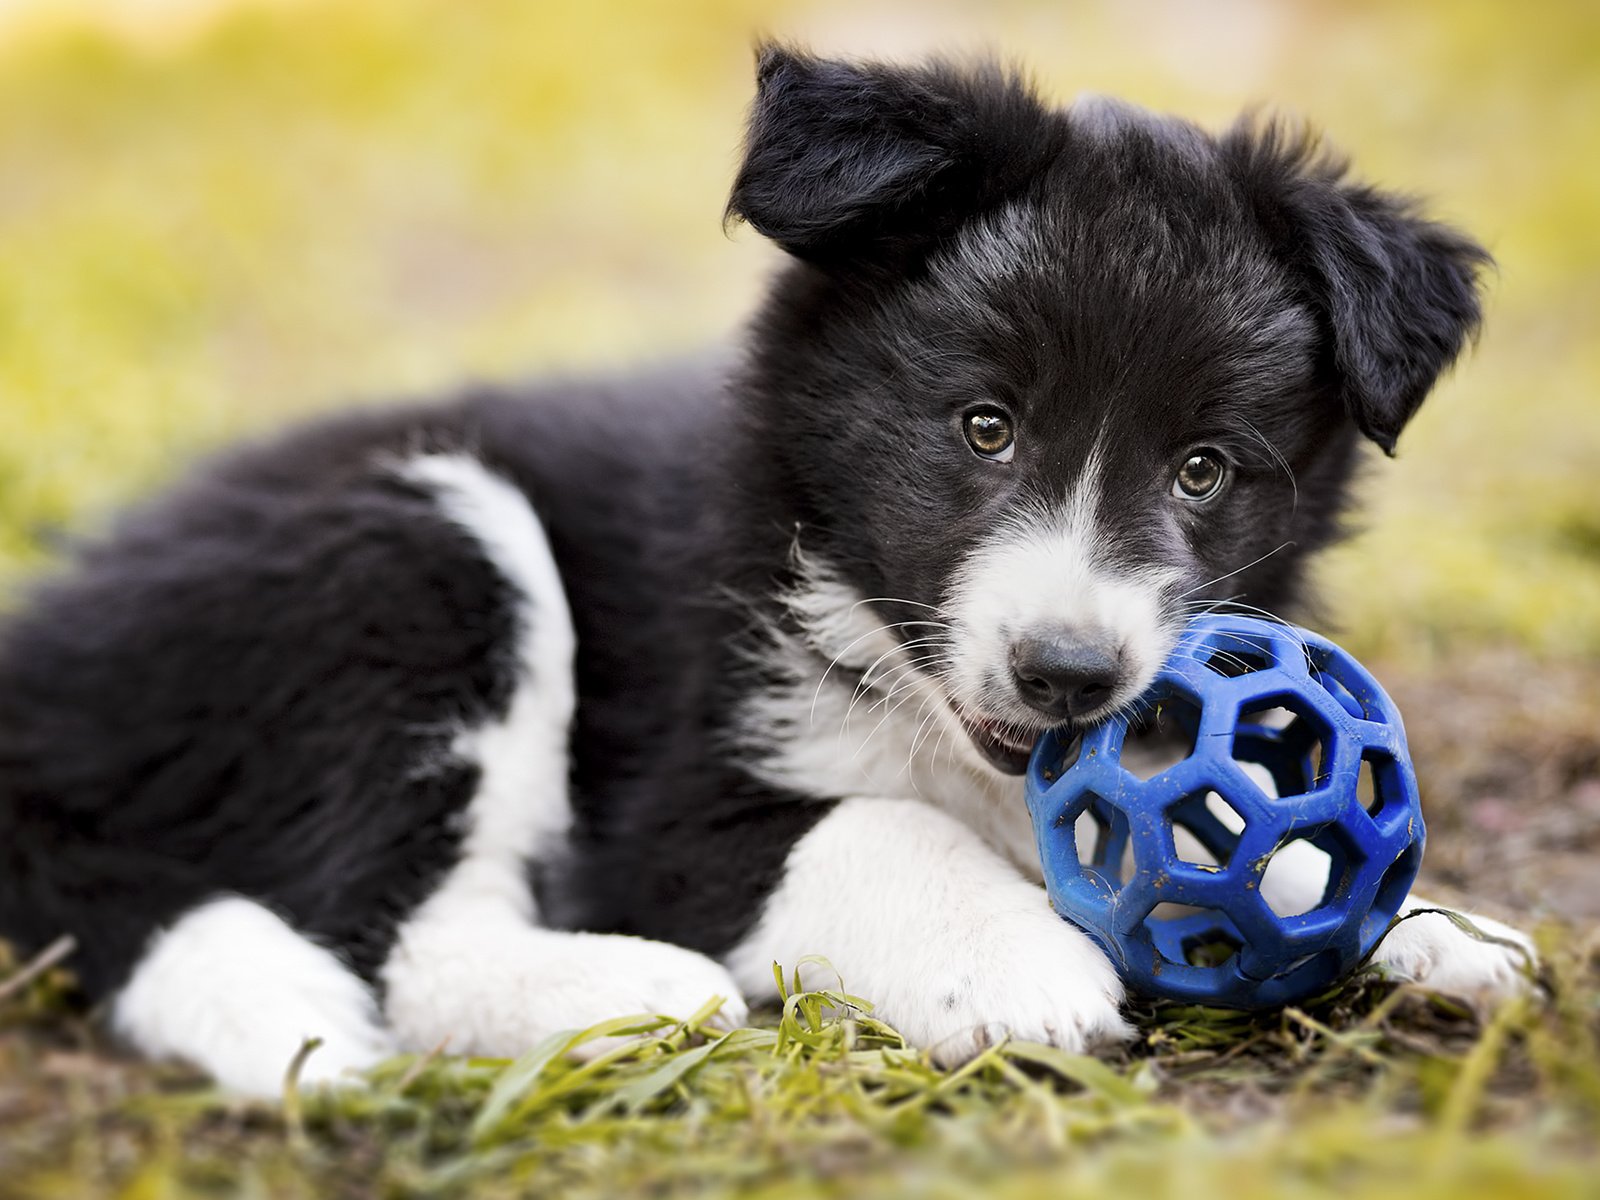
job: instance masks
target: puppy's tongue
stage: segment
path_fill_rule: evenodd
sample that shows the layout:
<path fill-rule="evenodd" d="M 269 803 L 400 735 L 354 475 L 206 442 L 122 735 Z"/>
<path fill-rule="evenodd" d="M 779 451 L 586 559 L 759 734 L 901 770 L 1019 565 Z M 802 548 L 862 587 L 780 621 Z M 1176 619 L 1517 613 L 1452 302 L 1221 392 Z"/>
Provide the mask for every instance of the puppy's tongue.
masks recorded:
<path fill-rule="evenodd" d="M 984 717 L 962 718 L 962 723 L 972 742 L 996 769 L 1011 775 L 1021 775 L 1025 772 L 1033 747 L 1039 736 L 1037 732 Z"/>

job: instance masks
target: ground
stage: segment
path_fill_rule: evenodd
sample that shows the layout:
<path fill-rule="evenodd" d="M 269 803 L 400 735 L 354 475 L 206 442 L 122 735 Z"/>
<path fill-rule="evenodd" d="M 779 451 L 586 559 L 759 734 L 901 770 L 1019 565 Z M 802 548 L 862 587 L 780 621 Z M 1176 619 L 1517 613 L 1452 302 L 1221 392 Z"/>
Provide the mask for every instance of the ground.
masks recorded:
<path fill-rule="evenodd" d="M 964 1195 L 1325 1196 L 1593 1196 L 1600 1079 L 1596 1034 L 1600 961 L 1569 932 L 1545 937 L 1550 963 L 1541 993 L 1482 1020 L 1461 1004 L 1362 976 L 1303 1008 L 1258 1017 L 1145 1003 L 1134 1006 L 1141 1037 L 1123 1052 L 1089 1059 L 1026 1043 L 1000 1044 L 958 1072 L 940 1072 L 829 982 L 825 966 L 813 965 L 784 1008 L 733 1034 L 702 1033 L 698 1020 L 646 1029 L 649 1036 L 580 1065 L 561 1038 L 512 1063 L 435 1056 L 392 1061 L 358 1089 L 302 1095 L 288 1082 L 282 1104 L 247 1104 L 220 1097 L 184 1069 L 135 1064 L 114 1056 L 84 1019 L 61 1014 L 48 978 L 6 1003 L 0 1048 L 0 1196 L 505 1196 L 522 1194 L 703 1196 Z"/>
<path fill-rule="evenodd" d="M 69 540 L 206 448 L 319 407 L 554 366 L 579 368 L 699 345 L 735 329 L 774 259 L 748 232 L 725 237 L 718 220 L 749 87 L 748 41 L 766 30 L 853 52 L 992 46 L 1025 57 L 1050 95 L 1106 90 L 1216 125 L 1264 99 L 1316 117 L 1375 180 L 1439 198 L 1432 208 L 1484 237 L 1499 261 L 1483 338 L 1406 434 L 1398 461 L 1372 463 L 1362 532 L 1325 564 L 1314 621 L 1360 654 L 1405 711 L 1431 828 L 1425 873 L 1432 891 L 1538 930 L 1548 965 L 1537 996 L 1490 1016 L 1365 975 L 1301 1010 L 1258 1017 L 1140 1005 L 1134 1045 L 1092 1060 L 1007 1044 L 954 1075 L 935 1071 L 856 1003 L 807 991 L 725 1040 L 677 1027 L 581 1067 L 546 1047 L 520 1062 L 395 1061 L 360 1089 L 249 1106 L 217 1096 L 184 1069 L 130 1063 L 64 997 L 64 975 L 0 964 L 0 1196 L 767 1195 L 1229 1196 L 1578 1196 L 1600 1191 L 1600 491 L 1598 487 L 1600 168 L 1591 119 L 1600 103 L 1600 9 L 1584 1 L 1515 7 L 1479 0 L 1360 6 L 1324 2 L 900 4 L 895 0 L 601 4 L 475 0 L 57 2 L 0 5 L 0 604 L 13 603 Z M 803 987 L 838 989 L 824 966 L 806 966 Z"/>

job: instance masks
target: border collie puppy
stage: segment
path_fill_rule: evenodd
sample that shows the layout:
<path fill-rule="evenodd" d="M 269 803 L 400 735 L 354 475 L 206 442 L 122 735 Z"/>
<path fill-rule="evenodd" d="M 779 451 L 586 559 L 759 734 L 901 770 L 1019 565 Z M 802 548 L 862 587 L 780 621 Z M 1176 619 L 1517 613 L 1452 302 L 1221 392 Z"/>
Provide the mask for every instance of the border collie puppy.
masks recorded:
<path fill-rule="evenodd" d="M 1125 1035 L 1118 977 L 1097 945 L 1047 907 L 1018 777 L 1041 730 L 1100 719 L 1140 696 L 1193 610 L 1234 603 L 1281 613 L 1294 603 L 1307 556 L 1334 538 L 1363 437 L 1387 450 L 1477 324 L 1484 250 L 1393 196 L 1356 184 L 1309 140 L 1245 122 L 1222 135 L 1105 101 L 1052 109 L 1003 70 L 848 64 L 769 46 L 729 211 L 790 253 L 736 363 L 701 363 L 622 378 L 473 391 L 437 404 L 340 416 L 223 458 L 125 519 L 37 590 L 0 638 L 0 932 L 27 952 L 70 933 L 78 979 L 133 1047 L 198 1063 L 231 1089 L 272 1093 L 303 1036 L 323 1037 L 308 1075 L 329 1079 L 402 1047 L 512 1056 L 550 1032 L 638 1011 L 684 1015 L 718 994 L 728 1023 L 773 993 L 772 964 L 820 954 L 887 1019 L 945 1063 L 971 1056 L 1001 1031 L 1074 1049 Z M 1401 924 L 1378 955 L 1400 977 L 1489 995 L 1518 986 L 1517 954 L 1430 916 Z"/>

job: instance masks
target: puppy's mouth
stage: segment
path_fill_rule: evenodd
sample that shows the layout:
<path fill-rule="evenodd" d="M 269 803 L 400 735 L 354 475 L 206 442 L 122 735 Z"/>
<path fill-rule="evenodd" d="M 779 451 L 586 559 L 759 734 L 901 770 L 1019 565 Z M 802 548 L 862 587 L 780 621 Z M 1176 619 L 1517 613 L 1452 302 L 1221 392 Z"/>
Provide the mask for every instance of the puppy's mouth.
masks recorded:
<path fill-rule="evenodd" d="M 1043 731 L 976 714 L 958 714 L 960 722 L 973 743 L 991 765 L 1004 774 L 1020 776 L 1025 772 L 1034 746 Z"/>

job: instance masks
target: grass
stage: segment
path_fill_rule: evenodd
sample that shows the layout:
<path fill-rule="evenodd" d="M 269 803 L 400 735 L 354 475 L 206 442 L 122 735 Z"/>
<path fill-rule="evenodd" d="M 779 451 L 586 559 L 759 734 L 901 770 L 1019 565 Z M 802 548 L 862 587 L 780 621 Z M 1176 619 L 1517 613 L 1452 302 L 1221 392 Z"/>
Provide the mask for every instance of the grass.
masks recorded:
<path fill-rule="evenodd" d="M 977 6 L 694 0 L 675 5 L 425 0 L 175 4 L 173 20 L 129 19 L 135 7 L 60 0 L 0 11 L 0 602 L 56 558 L 63 543 L 210 446 L 327 405 L 544 367 L 584 367 L 689 347 L 736 329 L 774 258 L 753 236 L 723 237 L 718 220 L 749 88 L 748 42 L 762 28 L 839 49 L 896 52 L 987 44 L 1025 54 L 1048 94 L 1109 91 L 1218 125 L 1262 98 L 1318 117 L 1372 179 L 1446 198 L 1435 208 L 1487 239 L 1500 262 L 1484 338 L 1369 481 L 1370 530 L 1328 561 L 1326 618 L 1401 700 L 1429 807 L 1429 886 L 1495 898 L 1519 921 L 1544 919 L 1545 989 L 1492 1017 L 1365 975 L 1303 1010 L 1257 1017 L 1141 1004 L 1135 1045 L 1094 1059 L 1006 1044 L 955 1074 L 936 1071 L 856 1001 L 815 989 L 829 974 L 813 964 L 782 1010 L 726 1038 L 692 1020 L 580 1063 L 544 1047 L 514 1064 L 433 1056 L 388 1064 L 365 1087 L 250 1106 L 217 1095 L 184 1068 L 127 1062 L 69 1001 L 62 967 L 0 992 L 0 1197 L 679 1195 L 839 1196 L 892 1191 L 934 1196 L 1379 1197 L 1579 1196 L 1600 1194 L 1600 979 L 1594 931 L 1600 908 L 1600 484 L 1600 345 L 1590 326 L 1600 298 L 1600 155 L 1586 152 L 1600 98 L 1600 9 L 1584 0 L 1512 7 L 1485 0 L 1211 6 L 1003 1 Z"/>
<path fill-rule="evenodd" d="M 936 1070 L 856 997 L 791 979 L 784 1007 L 748 1029 L 708 1030 L 709 1007 L 684 1023 L 628 1018 L 548 1041 L 514 1062 L 433 1056 L 393 1059 L 359 1088 L 302 1093 L 289 1075 L 281 1105 L 247 1105 L 210 1092 L 178 1068 L 108 1062 L 96 1049 L 98 1034 L 59 1011 L 59 979 L 46 976 L 0 1010 L 0 1195 L 95 1196 L 672 1196 L 993 1195 L 1376 1196 L 1593 1196 L 1600 1111 L 1600 971 L 1594 947 L 1554 934 L 1541 998 L 1504 1007 L 1482 1024 L 1472 1009 L 1364 974 L 1303 1008 L 1262 1016 L 1147 1002 L 1136 1007 L 1140 1040 L 1114 1056 L 1083 1057 L 1028 1043 L 1001 1043 L 955 1072 Z M 637 1037 L 582 1060 L 566 1052 L 623 1032 Z"/>

